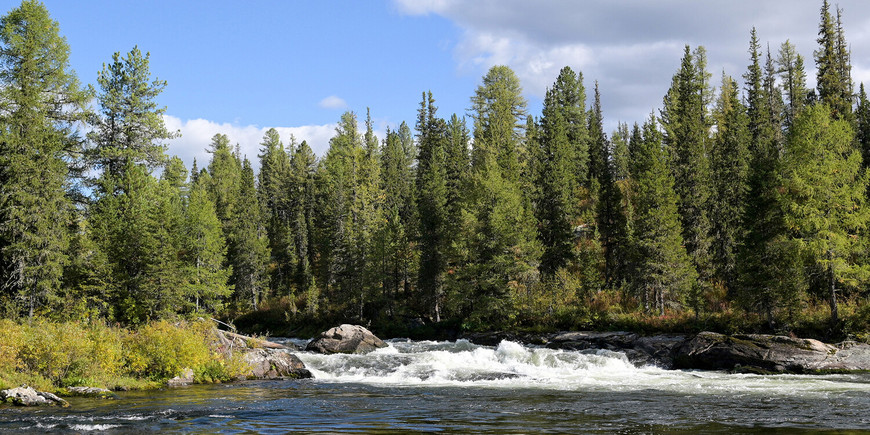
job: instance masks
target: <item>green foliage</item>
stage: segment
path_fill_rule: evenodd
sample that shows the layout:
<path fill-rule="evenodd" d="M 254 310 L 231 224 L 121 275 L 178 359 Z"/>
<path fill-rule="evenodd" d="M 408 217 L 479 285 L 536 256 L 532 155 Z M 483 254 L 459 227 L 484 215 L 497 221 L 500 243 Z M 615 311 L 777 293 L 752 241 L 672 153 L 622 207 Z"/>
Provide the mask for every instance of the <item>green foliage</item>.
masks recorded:
<path fill-rule="evenodd" d="M 67 259 L 68 227 L 71 205 L 64 192 L 69 171 L 68 163 L 82 146 L 74 131 L 75 123 L 83 119 L 88 98 L 68 64 L 69 48 L 64 38 L 60 36 L 57 22 L 51 19 L 43 3 L 27 0 L 0 18 L 0 98 L 3 109 L 0 115 L 0 177 L 3 187 L 0 197 L 0 260 L 2 270 L 3 294 L 12 311 L 25 312 L 32 317 L 37 309 L 52 299 L 58 290 Z"/>

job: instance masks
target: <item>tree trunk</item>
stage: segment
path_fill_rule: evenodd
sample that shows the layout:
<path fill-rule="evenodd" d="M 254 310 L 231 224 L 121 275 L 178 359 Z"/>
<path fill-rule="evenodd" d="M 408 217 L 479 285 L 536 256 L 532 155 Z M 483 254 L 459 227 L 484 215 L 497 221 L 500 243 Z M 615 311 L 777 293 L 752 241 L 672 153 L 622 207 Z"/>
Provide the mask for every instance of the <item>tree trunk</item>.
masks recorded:
<path fill-rule="evenodd" d="M 836 290 L 836 283 L 834 275 L 833 267 L 829 264 L 828 270 L 829 290 L 830 292 L 829 297 L 829 301 L 831 317 L 831 322 L 835 325 L 839 323 L 838 308 Z"/>

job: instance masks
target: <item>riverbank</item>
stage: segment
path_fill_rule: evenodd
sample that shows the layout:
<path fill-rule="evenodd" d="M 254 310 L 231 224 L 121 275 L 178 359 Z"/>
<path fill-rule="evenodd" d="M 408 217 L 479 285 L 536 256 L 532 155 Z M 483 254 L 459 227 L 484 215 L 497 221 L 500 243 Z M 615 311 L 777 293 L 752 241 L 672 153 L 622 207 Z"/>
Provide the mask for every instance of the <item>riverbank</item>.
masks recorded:
<path fill-rule="evenodd" d="M 76 395 L 76 387 L 92 387 L 116 391 L 138 390 L 196 383 L 218 383 L 252 378 L 303 377 L 310 376 L 299 361 L 281 347 L 258 339 L 219 331 L 211 321 L 157 321 L 135 328 L 109 326 L 102 322 L 55 322 L 34 318 L 29 324 L 0 319 L 0 390 L 27 385 L 41 392 L 50 392 L 63 396 Z"/>

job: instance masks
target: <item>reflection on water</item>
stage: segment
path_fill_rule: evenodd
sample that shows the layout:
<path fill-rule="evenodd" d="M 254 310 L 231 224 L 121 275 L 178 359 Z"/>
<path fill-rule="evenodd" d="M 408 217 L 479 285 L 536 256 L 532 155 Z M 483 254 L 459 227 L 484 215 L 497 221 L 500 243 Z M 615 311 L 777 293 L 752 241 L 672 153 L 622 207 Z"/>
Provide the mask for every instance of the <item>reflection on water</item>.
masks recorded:
<path fill-rule="evenodd" d="M 609 352 L 572 352 L 530 348 L 506 341 L 496 348 L 477 346 L 467 343 L 393 341 L 389 347 L 365 356 L 299 354 L 317 379 L 300 381 L 253 381 L 222 385 L 195 386 L 147 392 L 120 393 L 120 400 L 70 399 L 71 408 L 0 408 L 0 431 L 22 430 L 46 433 L 100 431 L 112 433 L 171 431 L 176 432 L 347 432 L 542 433 L 588 432 L 671 433 L 715 432 L 726 433 L 791 433 L 824 429 L 870 429 L 870 377 L 865 375 L 809 376 L 775 376 L 735 375 L 717 372 L 667 371 L 652 367 L 635 368 L 620 354 Z"/>

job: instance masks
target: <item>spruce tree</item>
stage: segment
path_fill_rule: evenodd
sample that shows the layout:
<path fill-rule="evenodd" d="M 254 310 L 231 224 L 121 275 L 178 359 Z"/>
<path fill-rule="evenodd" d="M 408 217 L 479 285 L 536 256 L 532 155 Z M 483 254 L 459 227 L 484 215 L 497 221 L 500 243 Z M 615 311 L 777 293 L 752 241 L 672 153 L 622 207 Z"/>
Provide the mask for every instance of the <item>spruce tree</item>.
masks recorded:
<path fill-rule="evenodd" d="M 444 275 L 446 271 L 446 257 L 447 183 L 446 146 L 447 148 L 447 126 L 445 120 L 436 117 L 437 109 L 434 104 L 434 99 L 430 93 L 424 95 L 418 113 L 417 125 L 419 146 L 417 174 L 417 198 L 420 227 L 420 264 L 418 285 L 422 293 L 423 305 L 426 313 L 431 313 L 435 321 L 440 321 L 444 287 Z"/>
<path fill-rule="evenodd" d="M 231 295 L 232 289 L 228 284 L 232 269 L 224 266 L 226 260 L 227 246 L 214 206 L 208 196 L 204 182 L 191 184 L 191 187 L 184 215 L 184 258 L 187 269 L 187 280 L 185 290 L 185 297 L 192 301 L 196 311 L 217 312 L 221 308 L 224 300 Z"/>
<path fill-rule="evenodd" d="M 69 67 L 69 48 L 64 38 L 60 36 L 57 22 L 53 21 L 42 3 L 26 0 L 0 19 L 0 100 L 4 109 L 0 112 L 0 181 L 3 187 L 0 193 L 0 268 L 4 303 L 12 303 L 32 317 L 36 310 L 50 300 L 58 290 L 67 257 L 69 218 L 72 214 L 70 201 L 64 196 L 68 165 L 80 147 L 74 130 L 76 122 L 81 120 L 89 97 L 80 88 L 77 78 Z"/>
<path fill-rule="evenodd" d="M 232 231 L 230 237 L 234 248 L 229 260 L 232 270 L 232 280 L 237 301 L 256 310 L 268 286 L 268 280 L 266 268 L 270 254 L 265 226 L 258 201 L 253 170 L 249 161 L 245 158 L 242 164 L 237 206 L 232 221 Z"/>
<path fill-rule="evenodd" d="M 260 171 L 258 175 L 259 184 L 257 190 L 263 212 L 271 255 L 270 269 L 271 281 L 271 287 L 278 295 L 293 294 L 292 281 L 296 262 L 291 231 L 291 219 L 289 205 L 288 188 L 290 165 L 289 157 L 286 151 L 277 131 L 273 128 L 266 132 L 261 143 L 260 156 Z M 296 146 L 291 139 L 290 149 Z"/>
<path fill-rule="evenodd" d="M 668 166 L 661 133 L 658 128 L 655 117 L 651 116 L 648 122 L 643 125 L 643 139 L 633 144 L 634 156 L 632 168 L 636 184 L 636 209 L 634 225 L 634 238 L 638 255 L 638 276 L 633 282 L 635 292 L 646 312 L 657 312 L 663 315 L 667 308 L 679 308 L 692 288 L 696 273 L 686 252 L 681 234 L 674 180 Z"/>
<path fill-rule="evenodd" d="M 711 172 L 712 178 L 711 215 L 716 217 L 712 222 L 713 241 L 711 249 L 717 280 L 723 283 L 730 292 L 734 290 L 736 283 L 736 261 L 738 246 L 744 237 L 743 230 L 744 208 L 748 192 L 749 150 L 749 136 L 746 109 L 739 100 L 737 84 L 730 77 L 723 75 L 720 94 L 714 113 L 717 128 L 711 152 Z"/>
<path fill-rule="evenodd" d="M 317 165 L 317 158 L 305 140 L 294 151 L 290 164 L 290 173 L 288 195 L 293 241 L 296 263 L 293 281 L 298 291 L 304 293 L 307 313 L 312 314 L 317 313 L 319 302 L 319 293 L 314 278 L 314 261 L 317 253 L 312 245 L 315 238 L 314 233 L 315 181 Z"/>
<path fill-rule="evenodd" d="M 859 86 L 858 100 L 856 110 L 856 141 L 862 153 L 864 167 L 870 167 L 870 102 L 865 91 L 863 83 Z"/>
<path fill-rule="evenodd" d="M 838 9 L 836 19 L 831 15 L 829 1 L 824 0 L 820 13 L 820 21 L 817 41 L 820 47 L 814 52 L 815 61 L 817 68 L 817 85 L 818 95 L 821 102 L 829 105 L 834 116 L 844 119 L 851 120 L 852 112 L 852 85 L 850 74 L 851 68 L 848 51 L 844 36 L 841 19 L 841 13 Z"/>
<path fill-rule="evenodd" d="M 381 154 L 382 172 L 382 188 L 384 193 L 383 214 L 385 222 L 378 237 L 379 243 L 384 251 L 384 259 L 382 263 L 383 293 L 384 302 L 387 306 L 387 314 L 392 317 L 395 313 L 396 302 L 411 278 L 410 274 L 414 255 L 412 240 L 416 232 L 413 226 L 416 207 L 414 190 L 413 155 L 406 152 L 399 132 L 388 130 Z"/>
<path fill-rule="evenodd" d="M 574 259 L 573 244 L 573 229 L 571 224 L 574 193 L 570 179 L 575 176 L 576 167 L 567 133 L 567 125 L 560 109 L 555 91 L 551 89 L 547 92 L 544 105 L 539 146 L 537 169 L 537 183 L 536 216 L 539 223 L 538 234 L 543 249 L 540 267 L 541 273 L 546 277 L 552 276 L 560 269 L 565 267 Z"/>
<path fill-rule="evenodd" d="M 805 284 L 802 274 L 796 273 L 799 263 L 794 246 L 786 240 L 782 211 L 776 196 L 781 176 L 780 158 L 781 132 L 777 109 L 773 107 L 777 100 L 771 77 L 765 77 L 761 67 L 760 50 L 756 30 L 752 29 L 750 41 L 750 63 L 745 76 L 750 159 L 748 178 L 748 194 L 744 214 L 745 234 L 739 250 L 737 261 L 738 283 L 737 299 L 743 306 L 764 316 L 770 327 L 774 326 L 778 313 L 784 309 L 790 312 L 799 303 Z"/>
<path fill-rule="evenodd" d="M 788 40 L 781 45 L 778 57 L 776 61 L 780 78 L 783 84 L 784 89 L 787 101 L 784 117 L 785 128 L 789 128 L 792 124 L 794 119 L 806 103 L 808 92 L 806 85 L 806 74 L 804 70 L 804 61 L 802 56 L 797 52 L 795 47 Z"/>
<path fill-rule="evenodd" d="M 680 69 L 673 79 L 672 85 L 665 98 L 662 122 L 665 129 L 665 142 L 670 156 L 684 240 L 689 255 L 701 281 L 694 290 L 690 302 L 696 313 L 701 309 L 704 287 L 712 275 L 710 256 L 710 222 L 708 217 L 710 188 L 708 141 L 708 118 L 706 100 L 710 92 L 705 77 L 703 51 L 699 49 L 692 53 L 686 45 Z"/>

